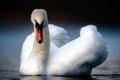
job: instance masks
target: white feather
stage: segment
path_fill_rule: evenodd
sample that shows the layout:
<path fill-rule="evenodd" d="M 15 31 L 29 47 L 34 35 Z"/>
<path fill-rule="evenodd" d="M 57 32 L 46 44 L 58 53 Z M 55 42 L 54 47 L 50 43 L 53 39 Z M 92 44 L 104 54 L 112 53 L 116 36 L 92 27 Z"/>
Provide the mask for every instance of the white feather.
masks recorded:
<path fill-rule="evenodd" d="M 49 31 L 50 29 L 50 38 L 53 43 L 59 47 L 63 46 L 63 45 L 69 41 L 69 37 L 66 30 L 64 28 L 57 26 L 53 24 L 49 24 L 49 29 L 50 27 Z"/>
<path fill-rule="evenodd" d="M 21 56 L 21 60 L 20 69 L 21 74 L 26 75 L 52 75 L 69 76 L 73 76 L 86 75 L 90 75 L 93 68 L 99 65 L 104 62 L 107 57 L 108 53 L 105 42 L 104 41 L 101 35 L 97 30 L 96 26 L 92 25 L 84 26 L 86 27 L 81 28 L 80 35 L 79 37 L 72 41 L 68 43 L 67 43 L 69 38 L 66 30 L 60 27 L 56 26 L 52 24 L 49 25 L 50 39 L 50 47 L 49 44 L 49 36 L 47 22 L 47 16 L 45 10 L 41 9 L 35 9 L 32 14 L 31 17 L 32 22 L 34 25 L 35 27 L 35 18 L 40 24 L 44 21 L 46 22 L 43 29 L 44 35 L 43 34 L 45 40 L 40 44 L 36 42 L 34 42 L 35 39 L 34 34 L 35 32 L 31 34 L 28 36 L 27 37 L 23 44 Z M 47 66 L 45 67 L 46 63 L 46 59 L 48 59 Z M 46 69 L 46 72 L 48 73 L 45 73 L 45 69 Z M 50 53 L 49 50 L 49 46 L 50 48 Z M 48 53 L 49 51 L 49 55 L 48 57 Z M 34 43 L 34 47 L 33 45 Z M 31 53 L 32 51 L 32 55 Z"/>
<path fill-rule="evenodd" d="M 50 53 L 51 53 L 53 54 L 49 54 L 49 57 L 55 54 L 53 52 L 58 50 L 59 46 L 61 46 L 68 42 L 69 37 L 68 36 L 67 32 L 64 28 L 56 26 L 52 24 L 50 26 L 49 24 L 50 38 L 51 42 L 50 40 L 50 47 L 51 45 L 50 49 Z M 28 61 L 28 57 L 29 57 L 31 52 L 33 48 L 34 40 L 34 32 L 32 33 L 26 37 L 25 41 L 24 42 L 22 47 L 21 58 L 21 68 L 24 68 L 25 71 L 25 68 L 28 68 L 30 72 L 31 69 L 32 71 L 31 66 L 33 66 L 34 64 L 40 64 L 40 62 L 38 63 L 34 60 L 32 61 L 33 60 Z M 36 69 L 38 68 L 34 68 L 34 70 Z M 29 68 L 30 66 L 30 70 Z M 41 57 L 42 59 L 42 56 Z"/>
<path fill-rule="evenodd" d="M 103 39 L 100 34 L 97 30 L 95 26 L 93 25 L 89 25 L 87 26 L 82 28 L 80 32 L 80 34 L 81 36 L 74 40 L 61 47 L 59 50 L 54 52 L 55 54 L 51 57 L 50 57 L 48 61 L 47 72 L 48 75 L 70 75 L 72 76 L 84 74 L 86 75 L 90 75 L 91 73 L 92 68 L 95 67 L 103 62 L 106 58 L 108 53 L 106 47 L 106 46 Z"/>

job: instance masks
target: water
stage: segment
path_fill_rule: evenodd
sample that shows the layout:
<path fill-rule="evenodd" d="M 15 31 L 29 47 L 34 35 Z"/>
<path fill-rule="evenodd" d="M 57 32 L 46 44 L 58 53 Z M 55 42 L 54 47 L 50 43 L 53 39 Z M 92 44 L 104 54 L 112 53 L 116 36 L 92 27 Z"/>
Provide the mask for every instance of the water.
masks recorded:
<path fill-rule="evenodd" d="M 93 75 L 90 77 L 66 77 L 52 76 L 21 76 L 18 72 L 12 71 L 0 71 L 0 80 L 120 80 L 120 75 Z"/>
<path fill-rule="evenodd" d="M 0 80 L 36 80 L 120 80 L 120 58 L 119 60 L 120 54 L 119 55 L 120 49 L 120 42 L 119 44 L 120 38 L 120 30 L 118 27 L 112 28 L 114 27 L 106 27 L 98 25 L 98 30 L 103 36 L 106 42 L 109 49 L 109 54 L 107 59 L 104 63 L 97 67 L 93 69 L 92 75 L 91 78 L 80 78 L 66 77 L 48 76 L 20 76 L 19 72 L 18 72 L 20 61 L 20 56 L 22 44 L 27 35 L 31 33 L 33 30 L 32 24 L 9 24 L 11 25 L 6 24 L 4 25 L 0 25 Z M 67 30 L 71 40 L 72 40 L 78 37 L 79 35 L 80 27 L 84 26 L 79 23 L 71 23 L 69 26 L 69 23 L 55 23 L 63 27 Z"/>

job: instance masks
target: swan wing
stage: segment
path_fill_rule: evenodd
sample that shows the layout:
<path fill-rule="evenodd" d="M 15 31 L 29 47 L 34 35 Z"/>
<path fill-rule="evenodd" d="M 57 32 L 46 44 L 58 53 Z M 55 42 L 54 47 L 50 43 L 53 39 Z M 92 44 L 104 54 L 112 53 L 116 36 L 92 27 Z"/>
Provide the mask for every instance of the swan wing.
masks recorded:
<path fill-rule="evenodd" d="M 49 24 L 50 38 L 52 43 L 53 42 L 56 46 L 61 47 L 62 46 L 69 41 L 69 37 L 67 32 L 64 28 L 57 26 L 53 24 Z"/>
<path fill-rule="evenodd" d="M 55 52 L 56 54 L 50 58 L 48 63 L 47 70 L 47 74 L 50 75 L 76 75 L 85 74 L 90 75 L 92 68 L 95 67 L 105 61 L 106 58 L 108 53 L 107 50 L 105 43 L 101 35 L 97 30 L 97 28 L 93 25 L 89 25 L 87 26 L 82 28 L 80 32 L 80 37 L 79 37 L 76 39 L 68 43 L 63 46 L 57 51 Z"/>

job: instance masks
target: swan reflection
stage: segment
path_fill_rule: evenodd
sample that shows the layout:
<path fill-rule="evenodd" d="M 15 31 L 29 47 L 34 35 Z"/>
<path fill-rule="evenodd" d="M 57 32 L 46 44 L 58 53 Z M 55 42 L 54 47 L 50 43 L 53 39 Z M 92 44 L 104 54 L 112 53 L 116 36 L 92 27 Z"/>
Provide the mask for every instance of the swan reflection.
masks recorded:
<path fill-rule="evenodd" d="M 65 77 L 51 76 L 23 76 L 19 79 L 22 80 L 94 80 L 90 77 L 83 77 L 85 78 L 77 77 Z"/>
<path fill-rule="evenodd" d="M 19 79 L 22 80 L 46 80 L 44 76 L 23 76 Z"/>

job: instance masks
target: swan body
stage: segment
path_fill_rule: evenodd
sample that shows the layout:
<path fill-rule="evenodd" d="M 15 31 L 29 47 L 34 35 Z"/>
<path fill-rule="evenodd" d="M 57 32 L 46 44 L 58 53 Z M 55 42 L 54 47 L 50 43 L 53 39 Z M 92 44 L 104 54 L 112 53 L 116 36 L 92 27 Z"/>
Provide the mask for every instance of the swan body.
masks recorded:
<path fill-rule="evenodd" d="M 49 58 L 47 68 L 47 75 L 51 75 L 66 76 L 71 76 L 88 75 L 88 77 L 91 73 L 92 68 L 96 67 L 97 66 L 103 62 L 106 58 L 108 53 L 107 50 L 105 43 L 101 35 L 97 30 L 96 26 L 92 25 L 88 25 L 88 26 L 82 28 L 80 32 L 80 37 L 79 37 L 76 39 L 66 44 L 57 50 L 53 56 Z"/>
<path fill-rule="evenodd" d="M 108 54 L 107 50 L 106 45 L 101 35 L 97 30 L 96 26 L 92 25 L 84 26 L 86 27 L 81 28 L 80 35 L 79 37 L 72 41 L 68 43 L 67 42 L 67 41 L 69 38 L 67 34 L 67 31 L 60 27 L 53 25 L 54 24 L 48 25 L 47 16 L 45 10 L 41 9 L 35 9 L 32 14 L 31 16 L 31 20 L 34 25 L 34 32 L 26 38 L 26 39 L 23 44 L 21 56 L 20 71 L 21 74 L 24 75 L 49 75 L 68 76 L 78 76 L 83 74 L 86 75 L 90 75 L 91 73 L 92 68 L 93 68 L 99 65 L 103 62 L 104 62 Z"/>
<path fill-rule="evenodd" d="M 49 24 L 49 25 L 47 23 L 48 23 L 47 20 L 46 15 L 47 15 L 45 11 L 42 9 L 38 10 L 40 9 L 36 9 L 32 12 L 31 19 L 31 20 L 34 25 L 34 32 L 27 36 L 23 44 L 22 49 L 21 55 L 20 60 L 21 58 L 20 69 L 20 73 L 23 75 L 45 75 L 45 71 L 46 59 L 47 58 L 49 54 L 48 54 L 50 50 L 50 53 L 52 53 L 56 50 L 63 45 L 68 42 L 69 38 L 69 37 L 66 30 L 65 29 L 60 27 L 53 24 Z M 45 23 L 44 24 L 47 24 L 46 27 L 45 25 L 43 25 L 44 27 L 43 28 L 45 32 L 45 33 L 46 34 L 42 35 L 46 37 L 47 35 L 47 38 L 44 38 L 44 43 L 40 44 L 35 40 L 36 36 L 36 31 L 35 27 L 36 25 L 35 21 L 37 21 L 40 25 L 42 22 L 44 18 L 44 22 L 47 22 Z M 46 31 L 44 28 L 49 28 L 48 29 L 48 30 L 46 29 Z M 49 51 L 49 49 L 50 45 L 51 47 Z M 50 40 L 49 38 L 50 35 Z M 34 55 L 35 53 L 35 57 Z"/>

